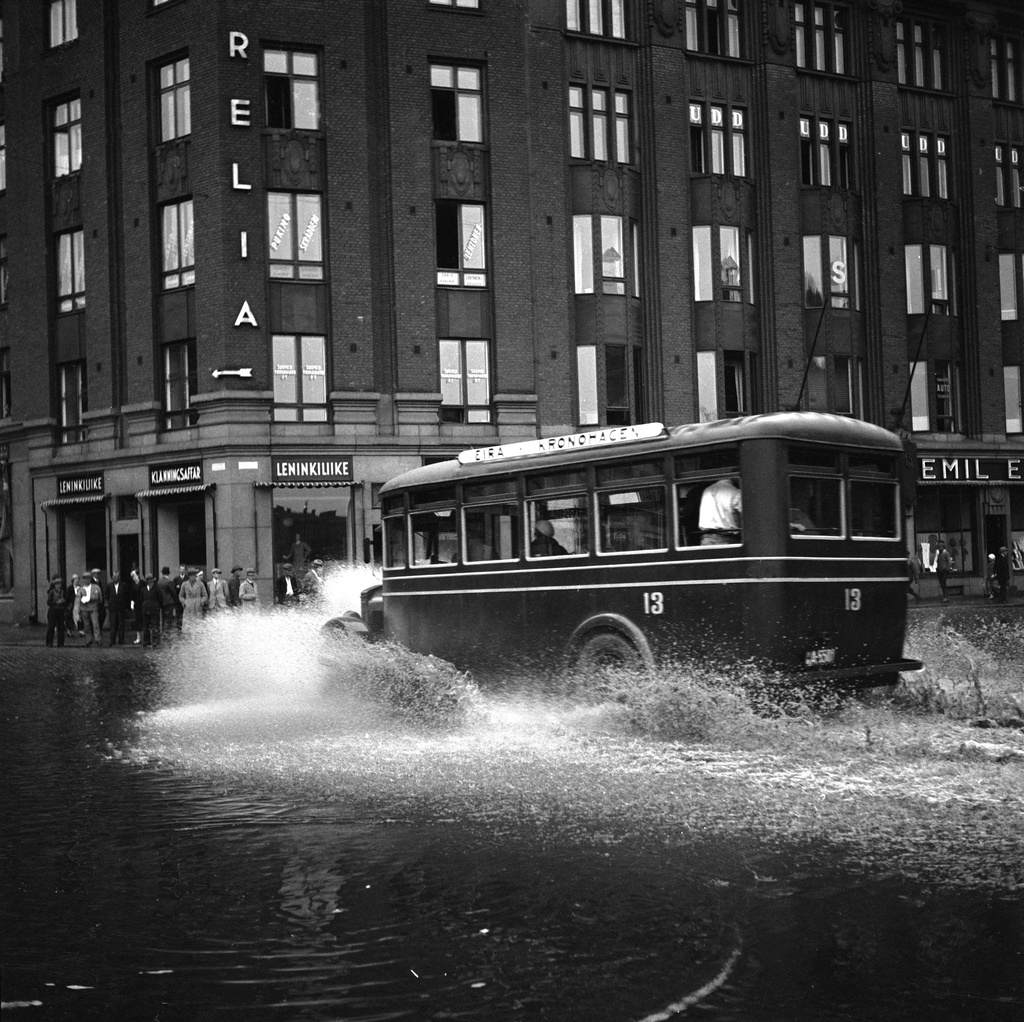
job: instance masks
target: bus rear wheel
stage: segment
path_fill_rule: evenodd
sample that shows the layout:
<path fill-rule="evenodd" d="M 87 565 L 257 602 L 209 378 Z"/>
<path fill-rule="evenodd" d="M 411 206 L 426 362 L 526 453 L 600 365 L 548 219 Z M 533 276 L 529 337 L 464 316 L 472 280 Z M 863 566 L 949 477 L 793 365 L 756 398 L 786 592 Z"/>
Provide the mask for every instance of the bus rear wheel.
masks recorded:
<path fill-rule="evenodd" d="M 625 669 L 639 669 L 642 665 L 642 660 L 635 646 L 619 633 L 610 631 L 595 632 L 586 637 L 579 646 L 575 661 L 577 669 L 584 671 L 595 671 Z"/>

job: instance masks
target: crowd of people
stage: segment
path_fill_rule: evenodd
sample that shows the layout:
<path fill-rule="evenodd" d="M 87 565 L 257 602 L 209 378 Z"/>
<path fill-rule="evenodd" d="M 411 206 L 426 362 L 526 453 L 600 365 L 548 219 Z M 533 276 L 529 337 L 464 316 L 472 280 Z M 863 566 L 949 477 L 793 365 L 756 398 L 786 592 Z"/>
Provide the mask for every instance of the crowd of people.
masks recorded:
<path fill-rule="evenodd" d="M 104 585 L 101 569 L 88 569 L 73 575 L 67 585 L 61 576 L 53 576 L 48 587 L 46 646 L 64 646 L 68 638 L 84 639 L 87 647 L 102 645 L 105 635 L 108 646 L 128 644 L 150 646 L 194 632 L 204 620 L 225 613 L 255 614 L 262 607 L 255 570 L 234 566 L 226 579 L 220 568 L 213 568 L 207 580 L 203 569 L 181 565 L 174 577 L 169 566 L 162 567 L 159 578 L 133 569 L 124 580 L 116 571 Z M 284 607 L 320 603 L 324 588 L 324 562 L 316 558 L 299 579 L 290 563 L 284 563 L 274 585 L 274 604 Z"/>

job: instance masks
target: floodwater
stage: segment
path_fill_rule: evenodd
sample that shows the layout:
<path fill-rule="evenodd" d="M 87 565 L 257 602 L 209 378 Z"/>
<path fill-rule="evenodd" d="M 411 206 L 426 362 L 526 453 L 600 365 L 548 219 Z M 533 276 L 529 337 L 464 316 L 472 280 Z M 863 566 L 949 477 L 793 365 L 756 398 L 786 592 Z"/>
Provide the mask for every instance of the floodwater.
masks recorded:
<path fill-rule="evenodd" d="M 158 650 L 0 648 L 0 755 L 2 759 L 2 958 L 4 1019 L 113 1020 L 534 1020 L 636 1022 L 702 1017 L 714 1020 L 1008 1020 L 1024 1018 L 1024 893 L 997 882 L 964 887 L 859 867 L 825 839 L 789 841 L 745 825 L 733 833 L 665 812 L 668 801 L 629 799 L 630 754 L 587 735 L 587 713 L 483 696 L 470 719 L 448 731 L 394 720 L 340 691 L 318 653 L 315 631 L 296 617 L 271 615 Z M 679 806 L 688 803 L 686 790 L 665 791 Z"/>

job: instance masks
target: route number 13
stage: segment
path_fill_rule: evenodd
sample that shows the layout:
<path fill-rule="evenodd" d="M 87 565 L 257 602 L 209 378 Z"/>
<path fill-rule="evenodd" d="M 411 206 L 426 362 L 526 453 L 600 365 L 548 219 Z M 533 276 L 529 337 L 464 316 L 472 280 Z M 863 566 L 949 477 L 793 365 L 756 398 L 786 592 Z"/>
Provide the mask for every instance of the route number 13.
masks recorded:
<path fill-rule="evenodd" d="M 644 611 L 645 615 L 660 615 L 664 613 L 664 607 L 663 594 L 659 591 L 653 591 L 643 593 L 644 607 Z"/>
<path fill-rule="evenodd" d="M 862 594 L 860 588 L 847 588 L 844 590 L 845 598 L 845 609 L 849 611 L 859 611 L 862 607 Z"/>

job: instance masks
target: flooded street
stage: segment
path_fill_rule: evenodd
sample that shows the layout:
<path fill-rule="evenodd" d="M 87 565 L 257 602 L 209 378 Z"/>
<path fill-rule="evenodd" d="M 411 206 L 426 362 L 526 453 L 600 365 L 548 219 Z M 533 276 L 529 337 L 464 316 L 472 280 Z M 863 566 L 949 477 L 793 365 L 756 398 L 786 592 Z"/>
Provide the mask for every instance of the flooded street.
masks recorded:
<path fill-rule="evenodd" d="M 1019 763 L 986 764 L 968 778 L 938 762 L 923 777 L 896 766 L 838 760 L 810 769 L 751 748 L 683 747 L 627 734 L 591 708 L 482 694 L 467 719 L 451 729 L 394 717 L 351 695 L 311 629 L 271 615 L 252 632 L 220 632 L 158 651 L 2 647 L 2 954 L 4 1019 L 448 1019 L 643 1022 L 700 1016 L 725 1020 L 1024 1019 L 1024 872 L 1020 852 L 1023 770 Z"/>

